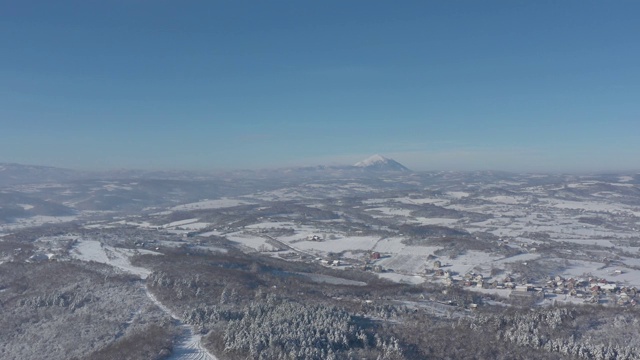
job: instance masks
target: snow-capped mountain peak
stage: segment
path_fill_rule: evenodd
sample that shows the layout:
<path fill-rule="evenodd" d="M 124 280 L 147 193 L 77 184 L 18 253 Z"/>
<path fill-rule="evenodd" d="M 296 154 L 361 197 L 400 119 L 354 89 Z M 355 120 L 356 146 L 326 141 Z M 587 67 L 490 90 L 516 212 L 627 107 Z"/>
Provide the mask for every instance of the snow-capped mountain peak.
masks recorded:
<path fill-rule="evenodd" d="M 353 165 L 356 167 L 373 170 L 394 171 L 411 171 L 401 164 L 392 159 L 390 159 L 378 154 L 372 156 Z"/>
<path fill-rule="evenodd" d="M 374 155 L 369 157 L 368 158 L 356 163 L 354 166 L 359 167 L 363 167 L 370 166 L 376 164 L 385 163 L 389 161 L 390 160 L 381 155 L 377 154 Z"/>

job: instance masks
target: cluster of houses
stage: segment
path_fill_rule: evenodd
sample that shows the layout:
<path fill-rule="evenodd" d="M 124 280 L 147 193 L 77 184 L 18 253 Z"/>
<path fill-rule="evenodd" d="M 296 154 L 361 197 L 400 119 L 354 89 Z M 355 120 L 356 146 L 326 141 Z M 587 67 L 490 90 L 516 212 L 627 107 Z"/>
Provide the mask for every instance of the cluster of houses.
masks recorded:
<path fill-rule="evenodd" d="M 605 303 L 623 306 L 636 306 L 638 299 L 638 291 L 637 287 L 624 286 L 604 279 L 592 277 L 582 279 L 570 278 L 566 279 L 559 275 L 548 279 L 545 284 L 524 284 L 516 282 L 512 277 L 508 275 L 501 279 L 486 278 L 481 274 L 470 272 L 462 276 L 448 270 L 442 269 L 440 262 L 436 261 L 434 265 L 434 270 L 427 270 L 426 272 L 437 278 L 442 278 L 446 285 L 451 286 L 474 287 L 488 289 L 510 289 L 513 297 L 529 296 L 542 298 L 563 295 L 580 299 L 587 303 Z"/>
<path fill-rule="evenodd" d="M 54 253 L 49 252 L 49 253 L 40 252 L 37 252 L 30 257 L 25 261 L 30 262 L 54 261 L 59 259 L 59 255 Z"/>
<path fill-rule="evenodd" d="M 545 287 L 546 290 L 555 294 L 567 294 L 572 297 L 583 298 L 587 302 L 593 303 L 612 302 L 622 306 L 627 305 L 634 306 L 638 303 L 636 297 L 639 290 L 635 287 L 620 285 L 602 278 L 590 277 L 586 279 L 564 278 L 560 276 L 554 276 L 556 277 L 547 281 Z"/>
<path fill-rule="evenodd" d="M 562 295 L 580 300 L 586 303 L 599 303 L 614 304 L 622 306 L 635 306 L 639 298 L 637 287 L 625 286 L 605 279 L 593 277 L 581 278 L 564 278 L 559 275 L 548 278 L 544 283 L 521 283 L 509 275 L 502 277 L 488 277 L 482 274 L 471 272 L 461 275 L 444 267 L 440 260 L 434 260 L 431 267 L 426 267 L 424 275 L 443 281 L 448 286 L 471 287 L 486 289 L 497 289 L 512 290 L 509 297 L 526 297 L 542 299 L 556 297 Z M 361 268 L 366 271 L 381 272 L 387 272 L 382 267 L 374 262 L 382 257 L 379 252 L 369 252 L 366 259 Z M 337 260 L 330 260 L 317 258 L 324 266 L 337 266 L 346 265 Z M 616 270 L 613 274 L 621 274 L 622 270 Z"/>
<path fill-rule="evenodd" d="M 341 266 L 341 261 L 336 259 L 327 259 L 317 258 L 316 260 L 320 262 L 322 265 L 329 266 Z"/>
<path fill-rule="evenodd" d="M 466 287 L 473 287 L 489 289 L 509 289 L 517 291 L 526 292 L 541 291 L 542 289 L 531 284 L 517 284 L 511 276 L 507 276 L 503 279 L 495 279 L 487 278 L 481 274 L 472 272 L 471 272 L 459 277 L 457 273 L 438 268 L 431 274 L 435 277 L 441 277 L 447 286 L 452 286 L 456 285 Z"/>

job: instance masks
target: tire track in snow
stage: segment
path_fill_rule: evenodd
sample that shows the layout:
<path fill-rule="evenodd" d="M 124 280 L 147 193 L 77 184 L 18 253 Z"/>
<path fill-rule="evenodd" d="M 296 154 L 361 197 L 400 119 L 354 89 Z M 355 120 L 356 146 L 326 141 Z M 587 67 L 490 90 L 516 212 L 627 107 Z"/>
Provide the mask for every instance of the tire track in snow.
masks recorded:
<path fill-rule="evenodd" d="M 201 337 L 198 335 L 194 335 L 193 330 L 188 324 L 183 324 L 179 326 L 182 333 L 178 344 L 176 344 L 172 353 L 167 359 L 174 360 L 172 359 L 189 360 L 206 360 L 215 359 L 201 346 Z"/>

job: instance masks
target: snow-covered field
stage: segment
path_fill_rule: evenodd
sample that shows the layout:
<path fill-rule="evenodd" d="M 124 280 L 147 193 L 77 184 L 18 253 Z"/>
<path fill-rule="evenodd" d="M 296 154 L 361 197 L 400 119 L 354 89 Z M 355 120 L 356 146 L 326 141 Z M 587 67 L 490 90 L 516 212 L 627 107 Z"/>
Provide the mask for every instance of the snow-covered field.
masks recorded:
<path fill-rule="evenodd" d="M 239 232 L 231 233 L 226 235 L 227 239 L 238 243 L 245 247 L 252 249 L 256 251 L 272 251 L 277 249 L 267 242 L 267 238 L 255 235 L 251 233 Z"/>
<path fill-rule="evenodd" d="M 449 226 L 453 226 L 460 221 L 460 219 L 442 218 L 433 218 L 419 217 L 415 217 L 408 222 L 410 222 L 414 223 L 414 222 L 421 225 L 434 225 Z"/>
<path fill-rule="evenodd" d="M 408 204 L 416 205 L 427 204 L 431 204 L 435 205 L 442 206 L 446 205 L 450 203 L 450 199 L 436 198 L 415 198 L 402 197 L 392 199 L 397 202 Z"/>
<path fill-rule="evenodd" d="M 153 251 L 142 249 L 127 249 L 114 247 L 106 245 L 94 240 L 80 240 L 71 252 L 71 256 L 78 259 L 86 261 L 93 261 L 110 265 L 129 273 L 137 275 L 141 278 L 145 278 L 152 272 L 148 269 L 131 265 L 129 258 L 137 253 L 144 254 L 162 255 Z"/>
<path fill-rule="evenodd" d="M 222 198 L 223 199 L 208 200 L 204 200 L 197 202 L 179 205 L 170 209 L 174 211 L 191 210 L 216 209 L 235 207 L 235 206 L 252 204 L 252 202 L 240 199 Z"/>
<path fill-rule="evenodd" d="M 471 195 L 470 193 L 461 191 L 452 191 L 445 193 L 450 197 L 456 199 L 460 199 L 468 197 Z"/>
<path fill-rule="evenodd" d="M 489 253 L 479 251 L 469 250 L 464 254 L 450 260 L 446 260 L 446 263 L 450 265 L 446 268 L 461 274 L 465 274 L 470 272 L 489 273 L 492 263 L 496 260 L 500 259 L 500 257 Z"/>
<path fill-rule="evenodd" d="M 398 273 L 388 272 L 377 274 L 380 278 L 388 279 L 389 280 L 400 283 L 413 284 L 420 284 L 425 282 L 425 278 L 421 276 L 417 275 L 407 275 Z"/>
<path fill-rule="evenodd" d="M 640 270 L 627 266 L 603 266 L 603 264 L 599 262 L 572 260 L 567 268 L 560 274 L 565 277 L 583 278 L 590 276 L 611 281 L 629 286 L 635 286 L 636 288 L 640 288 Z M 615 273 L 615 270 L 622 270 L 621 274 Z"/>
<path fill-rule="evenodd" d="M 384 207 L 378 207 L 374 208 L 370 208 L 366 210 L 372 213 L 370 214 L 375 217 L 379 216 L 388 217 L 398 216 L 402 216 L 406 217 L 411 216 L 411 210 L 398 208 Z"/>
<path fill-rule="evenodd" d="M 513 205 L 518 204 L 526 204 L 526 203 L 531 200 L 527 197 L 523 196 L 511 196 L 499 195 L 501 196 L 485 197 L 478 197 L 478 199 L 480 199 L 491 202 L 501 204 L 509 204 Z"/>
<path fill-rule="evenodd" d="M 10 223 L 4 224 L 0 224 L 0 232 L 9 232 L 20 229 L 45 225 L 50 224 L 56 224 L 70 222 L 78 219 L 78 216 L 50 216 L 39 215 L 26 218 L 19 218 Z"/>
<path fill-rule="evenodd" d="M 163 228 L 169 228 L 181 226 L 194 223 L 198 221 L 200 219 L 196 218 L 192 218 L 194 219 L 187 219 L 173 222 L 162 225 Z"/>
<path fill-rule="evenodd" d="M 572 209 L 593 212 L 603 212 L 617 214 L 627 213 L 636 216 L 640 216 L 640 208 L 636 207 L 631 207 L 621 204 L 614 204 L 607 202 L 585 201 L 575 201 L 552 199 L 543 199 L 548 205 L 554 207 L 562 209 Z"/>
<path fill-rule="evenodd" d="M 332 240 L 318 241 L 301 241 L 291 245 L 294 249 L 299 249 L 306 252 L 314 252 L 320 254 L 325 254 L 331 252 L 337 253 L 338 252 L 359 250 L 364 251 L 371 250 L 375 245 L 379 239 L 379 237 L 371 236 L 362 236 L 358 237 L 345 237 Z"/>
<path fill-rule="evenodd" d="M 375 262 L 386 269 L 391 269 L 398 273 L 407 274 L 414 274 L 423 273 L 426 267 L 430 265 L 425 256 L 408 254 L 393 254 L 388 257 L 383 258 Z"/>
<path fill-rule="evenodd" d="M 312 281 L 318 283 L 324 283 L 336 285 L 355 286 L 364 286 L 368 285 L 364 282 L 351 280 L 333 276 L 320 274 L 297 273 L 297 274 L 308 278 Z"/>

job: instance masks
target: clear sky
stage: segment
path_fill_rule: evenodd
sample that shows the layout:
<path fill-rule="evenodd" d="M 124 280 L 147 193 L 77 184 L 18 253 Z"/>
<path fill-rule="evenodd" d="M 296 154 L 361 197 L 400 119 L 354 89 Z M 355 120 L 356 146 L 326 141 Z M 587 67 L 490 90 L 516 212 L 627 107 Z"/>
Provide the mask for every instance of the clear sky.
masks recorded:
<path fill-rule="evenodd" d="M 575 0 L 431 1 L 322 0 L 260 1 L 57 0 L 33 1 L 0 0 L 0 161 L 89 169 L 122 168 L 221 169 L 352 163 L 376 152 L 391 157 L 416 170 L 604 171 L 640 169 L 640 2 Z"/>

